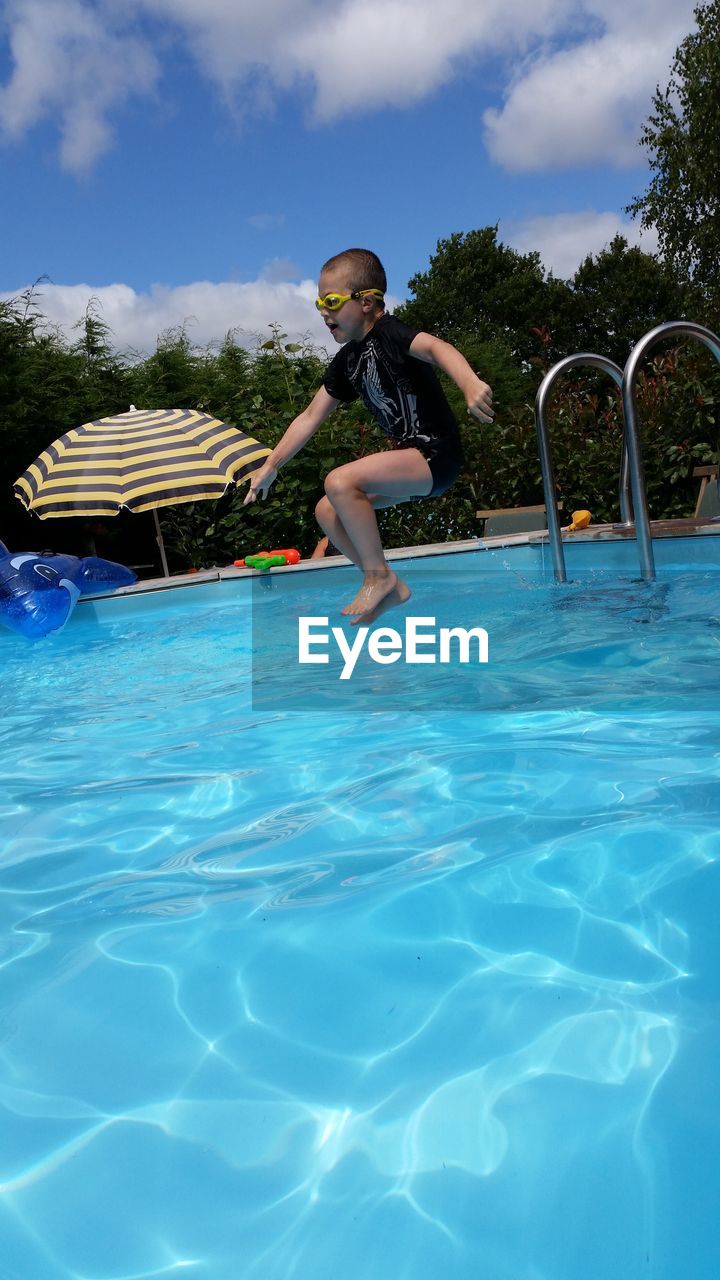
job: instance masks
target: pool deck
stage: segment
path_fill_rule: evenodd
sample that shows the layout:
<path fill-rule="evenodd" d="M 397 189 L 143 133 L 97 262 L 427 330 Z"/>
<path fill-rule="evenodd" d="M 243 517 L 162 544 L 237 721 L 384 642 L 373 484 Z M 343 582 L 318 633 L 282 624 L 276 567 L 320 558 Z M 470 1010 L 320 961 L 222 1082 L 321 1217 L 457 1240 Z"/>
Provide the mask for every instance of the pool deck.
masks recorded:
<path fill-rule="evenodd" d="M 386 553 L 389 561 L 489 550 L 510 546 L 541 544 L 549 540 L 548 532 L 543 530 L 490 537 L 390 549 Z M 257 576 L 259 571 L 231 566 L 204 569 L 196 572 L 140 580 L 131 586 L 119 589 L 111 594 L 117 596 L 171 590 L 225 580 Z M 693 517 L 683 519 L 650 521 L 651 538 L 691 537 L 698 535 L 720 535 L 720 521 Z M 563 542 L 628 540 L 635 537 L 635 525 L 614 524 L 591 525 L 572 534 L 563 533 Z M 263 572 L 275 574 L 317 571 L 351 563 L 343 555 L 316 559 L 306 559 L 293 566 L 279 566 Z M 85 597 L 96 600 L 101 596 Z"/>

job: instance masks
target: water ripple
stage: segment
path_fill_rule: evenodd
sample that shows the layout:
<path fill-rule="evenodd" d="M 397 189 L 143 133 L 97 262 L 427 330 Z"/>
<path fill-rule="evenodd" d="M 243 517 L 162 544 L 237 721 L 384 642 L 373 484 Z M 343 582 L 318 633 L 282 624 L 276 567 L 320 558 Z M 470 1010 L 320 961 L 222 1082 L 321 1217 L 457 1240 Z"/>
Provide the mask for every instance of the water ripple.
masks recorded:
<path fill-rule="evenodd" d="M 705 1065 L 716 1053 L 719 761 L 716 717 L 706 695 L 716 677 L 718 637 L 713 573 L 652 585 L 590 577 L 559 592 L 522 569 L 510 599 L 504 582 L 452 580 L 433 600 L 450 622 L 480 597 L 494 646 L 508 651 L 484 703 L 459 694 L 450 672 L 435 684 L 436 712 L 395 704 L 378 713 L 389 676 L 372 672 L 348 709 L 300 712 L 287 685 L 265 709 L 252 703 L 249 616 L 238 595 L 206 610 L 160 608 L 103 626 L 81 624 L 37 647 L 9 650 L 0 698 L 0 813 L 2 822 L 0 1075 L 3 1266 L 10 1280 L 111 1280 L 190 1273 L 206 1280 L 368 1280 L 477 1280 L 638 1280 L 676 1280 L 675 1258 L 693 1277 L 717 1273 L 714 1219 L 692 1211 L 715 1194 L 714 1085 Z M 336 589 L 286 599 L 273 579 L 258 609 L 332 608 Z"/>

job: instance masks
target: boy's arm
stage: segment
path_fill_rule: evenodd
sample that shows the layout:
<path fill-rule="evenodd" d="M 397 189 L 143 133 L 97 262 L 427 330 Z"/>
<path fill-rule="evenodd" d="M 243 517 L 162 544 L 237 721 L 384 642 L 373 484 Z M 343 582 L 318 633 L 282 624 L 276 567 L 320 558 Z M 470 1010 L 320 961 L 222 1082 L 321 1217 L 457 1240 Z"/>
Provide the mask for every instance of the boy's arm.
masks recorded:
<path fill-rule="evenodd" d="M 260 469 L 254 473 L 243 505 L 254 502 L 260 493 L 265 498 L 281 467 L 296 455 L 334 410 L 339 401 L 332 397 L 322 385 L 311 402 L 290 424 L 282 437 Z"/>
<path fill-rule="evenodd" d="M 426 332 L 419 332 L 409 346 L 409 351 L 412 356 L 438 367 L 452 379 L 465 396 L 468 412 L 482 422 L 491 422 L 495 419 L 492 404 L 492 391 L 488 384 L 481 380 L 458 350 L 449 343 Z"/>

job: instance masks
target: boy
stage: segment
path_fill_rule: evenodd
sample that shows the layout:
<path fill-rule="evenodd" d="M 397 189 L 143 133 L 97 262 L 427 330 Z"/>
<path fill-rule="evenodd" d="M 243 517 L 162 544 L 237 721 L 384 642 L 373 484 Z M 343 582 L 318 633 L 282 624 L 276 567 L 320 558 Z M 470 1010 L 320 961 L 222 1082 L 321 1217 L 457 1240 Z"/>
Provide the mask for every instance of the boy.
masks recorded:
<path fill-rule="evenodd" d="M 482 422 L 493 422 L 492 392 L 452 345 L 427 333 L 415 331 L 385 312 L 386 275 L 380 260 L 369 250 L 353 248 L 335 255 L 322 267 L 316 304 L 336 342 L 342 347 L 328 366 L 321 387 L 305 410 L 295 418 L 260 470 L 254 474 L 244 505 L 266 496 L 280 468 L 296 454 L 340 403 L 361 397 L 395 447 L 335 468 L 325 479 L 325 495 L 317 504 L 315 516 L 327 536 L 363 573 L 363 582 L 353 601 L 340 612 L 353 617 L 353 625 L 371 623 L 389 607 L 407 602 L 412 592 L 385 560 L 375 513 L 377 509 L 443 493 L 453 483 L 464 462 L 458 426 L 432 366 L 442 369 L 464 393 L 469 413 Z"/>

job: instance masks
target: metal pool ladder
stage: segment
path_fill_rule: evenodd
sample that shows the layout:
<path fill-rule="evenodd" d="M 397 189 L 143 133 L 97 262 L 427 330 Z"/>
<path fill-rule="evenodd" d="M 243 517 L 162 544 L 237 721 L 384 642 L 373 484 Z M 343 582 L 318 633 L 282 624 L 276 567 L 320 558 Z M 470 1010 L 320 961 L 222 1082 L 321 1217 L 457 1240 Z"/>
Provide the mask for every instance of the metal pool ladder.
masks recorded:
<path fill-rule="evenodd" d="M 622 372 L 617 364 L 601 356 L 589 353 L 579 353 L 561 360 L 545 376 L 536 396 L 535 416 L 549 536 L 555 580 L 559 582 L 567 582 L 564 553 L 557 510 L 557 499 L 549 445 L 547 422 L 547 407 L 551 391 L 557 378 L 572 368 L 583 365 L 597 368 L 609 374 L 621 388 L 624 419 L 624 429 L 619 492 L 621 519 L 626 526 L 635 525 L 642 579 L 653 581 L 656 575 L 652 548 L 642 456 L 638 430 L 635 383 L 639 365 L 649 350 L 665 338 L 695 338 L 707 346 L 720 365 L 720 338 L 703 326 L 688 321 L 671 321 L 659 325 L 646 333 L 635 346 Z"/>

